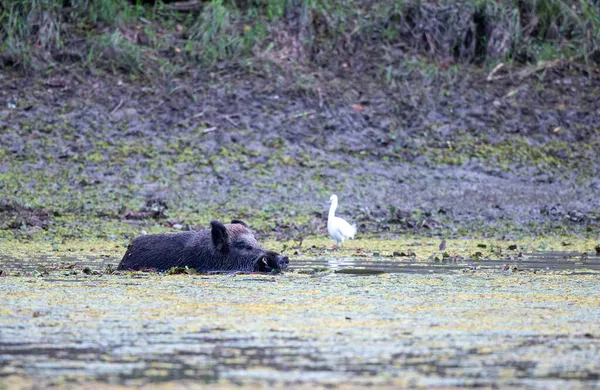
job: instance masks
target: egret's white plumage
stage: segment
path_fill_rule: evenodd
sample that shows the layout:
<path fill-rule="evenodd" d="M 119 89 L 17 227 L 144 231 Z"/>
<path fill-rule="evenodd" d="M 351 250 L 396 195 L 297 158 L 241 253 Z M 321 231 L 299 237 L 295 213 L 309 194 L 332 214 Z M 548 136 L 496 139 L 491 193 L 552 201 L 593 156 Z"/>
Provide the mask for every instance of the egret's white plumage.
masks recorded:
<path fill-rule="evenodd" d="M 338 246 L 342 244 L 346 239 L 353 239 L 356 232 L 356 228 L 355 224 L 351 225 L 343 219 L 335 216 L 335 212 L 337 208 L 338 204 L 338 199 L 336 195 L 331 195 L 329 202 L 331 203 L 328 217 L 327 228 L 330 235 L 336 242 Z"/>

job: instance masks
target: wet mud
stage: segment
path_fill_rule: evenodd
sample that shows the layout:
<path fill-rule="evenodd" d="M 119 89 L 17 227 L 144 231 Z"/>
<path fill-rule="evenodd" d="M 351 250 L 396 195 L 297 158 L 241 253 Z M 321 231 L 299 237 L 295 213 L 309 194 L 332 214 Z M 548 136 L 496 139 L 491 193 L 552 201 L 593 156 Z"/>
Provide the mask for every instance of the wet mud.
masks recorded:
<path fill-rule="evenodd" d="M 93 74 L 81 69 L 57 69 L 53 76 L 25 77 L 7 72 L 0 80 L 0 179 L 2 200 L 49 213 L 42 222 L 0 210 L 0 223 L 5 237 L 44 237 L 130 239 L 142 230 L 179 230 L 203 228 L 214 218 L 241 218 L 249 221 L 256 231 L 280 238 L 297 238 L 321 233 L 330 193 L 339 194 L 341 215 L 358 222 L 359 232 L 394 235 L 408 233 L 462 237 L 485 235 L 513 237 L 542 234 L 596 234 L 600 226 L 600 210 L 598 99 L 600 87 L 599 77 L 560 67 L 535 78 L 487 82 L 485 70 L 472 67 L 408 73 L 405 84 L 391 85 L 370 76 L 341 71 L 300 78 L 294 69 L 256 63 L 253 68 L 227 67 L 217 72 L 188 74 L 167 81 L 141 82 L 122 75 Z M 62 88 L 49 88 L 47 78 L 63 79 Z"/>

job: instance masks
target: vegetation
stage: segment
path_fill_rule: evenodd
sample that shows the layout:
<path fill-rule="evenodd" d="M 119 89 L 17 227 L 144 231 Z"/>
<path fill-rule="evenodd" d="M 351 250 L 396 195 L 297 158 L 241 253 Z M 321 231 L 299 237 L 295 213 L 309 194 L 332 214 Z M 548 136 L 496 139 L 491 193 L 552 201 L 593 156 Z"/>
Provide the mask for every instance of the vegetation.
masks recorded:
<path fill-rule="evenodd" d="M 6 103 L 0 110 L 0 239 L 47 240 L 98 238 L 124 243 L 139 233 L 204 228 L 212 218 L 248 218 L 257 232 L 286 239 L 316 235 L 323 224 L 321 199 L 327 199 L 332 191 L 353 194 L 355 209 L 346 211 L 360 221 L 363 233 L 461 237 L 474 235 L 543 234 L 595 236 L 600 226 L 600 216 L 590 205 L 559 205 L 564 194 L 525 206 L 480 215 L 479 208 L 446 210 L 421 199 L 408 206 L 404 198 L 373 199 L 374 187 L 384 194 L 403 184 L 428 183 L 427 191 L 440 191 L 440 178 L 429 182 L 431 166 L 483 174 L 492 182 L 507 177 L 516 182 L 551 183 L 562 180 L 585 184 L 580 191 L 597 188 L 599 130 L 595 119 L 597 92 L 594 82 L 529 76 L 555 60 L 595 74 L 600 62 L 600 12 L 596 0 L 500 0 L 420 1 L 218 0 L 195 2 L 109 0 L 0 0 L 0 66 L 45 75 L 40 79 L 0 72 Z M 488 83 L 499 64 L 524 66 L 525 73 L 506 82 Z M 124 74 L 133 79 L 169 80 L 153 89 L 122 81 Z M 168 213 L 154 213 L 152 193 L 169 204 Z M 61 105 L 49 107 L 43 99 L 60 99 Z M 379 97 L 383 83 L 395 92 Z M 322 109 L 322 100 L 329 100 L 330 106 Z M 356 167 L 350 176 L 345 165 Z"/>
<path fill-rule="evenodd" d="M 313 64 L 324 66 L 342 61 L 361 61 L 360 55 L 369 53 L 377 57 L 380 68 L 375 70 L 392 78 L 399 70 L 401 56 L 396 53 L 414 51 L 426 54 L 443 66 L 465 61 L 494 66 L 498 61 L 523 63 L 564 58 L 575 58 L 590 62 L 600 63 L 600 8 L 595 0 L 472 0 L 429 2 L 418 0 L 402 0 L 374 2 L 355 0 L 239 0 L 235 1 L 211 0 L 186 9 L 179 3 L 157 1 L 153 4 L 123 0 L 2 0 L 0 7 L 1 64 L 40 70 L 60 62 L 74 62 L 137 74 L 172 74 L 198 62 L 208 67 L 224 60 L 265 59 L 275 63 Z"/>

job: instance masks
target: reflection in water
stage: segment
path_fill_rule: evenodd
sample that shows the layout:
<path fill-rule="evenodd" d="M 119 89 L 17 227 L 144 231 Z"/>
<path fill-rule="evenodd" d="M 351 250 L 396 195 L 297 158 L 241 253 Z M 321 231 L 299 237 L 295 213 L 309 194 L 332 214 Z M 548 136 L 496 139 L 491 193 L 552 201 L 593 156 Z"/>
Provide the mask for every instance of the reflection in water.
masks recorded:
<path fill-rule="evenodd" d="M 364 274 L 374 273 L 448 273 L 466 269 L 497 269 L 502 270 L 507 262 L 521 270 L 584 270 L 600 270 L 600 256 L 585 255 L 575 252 L 534 252 L 516 259 L 512 258 L 496 260 L 444 259 L 437 261 L 417 261 L 404 257 L 380 257 L 370 258 L 360 257 L 307 259 L 303 260 L 294 260 L 290 265 L 292 270 L 330 270 L 339 273 L 358 273 L 361 269 Z"/>

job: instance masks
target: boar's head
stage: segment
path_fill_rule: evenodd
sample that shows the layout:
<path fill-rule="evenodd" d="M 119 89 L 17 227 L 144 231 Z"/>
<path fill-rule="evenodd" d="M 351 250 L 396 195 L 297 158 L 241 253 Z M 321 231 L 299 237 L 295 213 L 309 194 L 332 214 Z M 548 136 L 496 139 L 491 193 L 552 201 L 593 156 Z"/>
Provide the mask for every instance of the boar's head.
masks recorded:
<path fill-rule="evenodd" d="M 257 272 L 270 272 L 273 270 L 279 270 L 286 269 L 289 264 L 289 260 L 287 256 L 282 256 L 276 252 L 267 250 L 261 247 L 248 227 L 243 221 L 237 220 L 233 220 L 231 224 L 225 225 L 217 221 L 211 221 L 211 234 L 212 242 L 216 250 L 223 259 L 225 268 L 232 269 L 245 269 Z"/>

